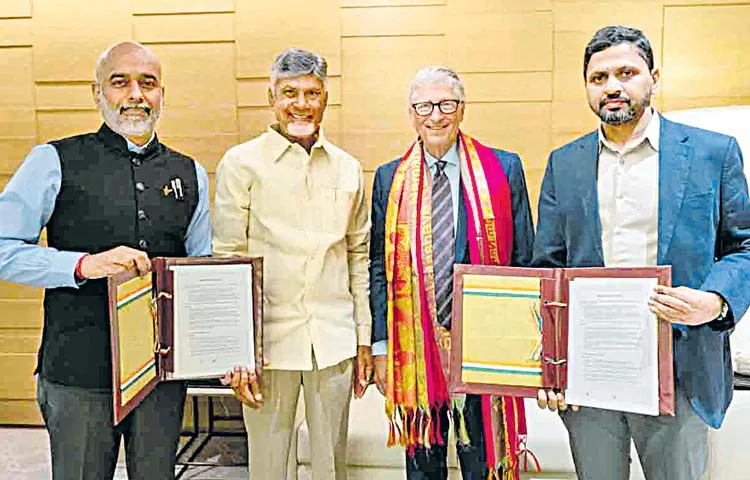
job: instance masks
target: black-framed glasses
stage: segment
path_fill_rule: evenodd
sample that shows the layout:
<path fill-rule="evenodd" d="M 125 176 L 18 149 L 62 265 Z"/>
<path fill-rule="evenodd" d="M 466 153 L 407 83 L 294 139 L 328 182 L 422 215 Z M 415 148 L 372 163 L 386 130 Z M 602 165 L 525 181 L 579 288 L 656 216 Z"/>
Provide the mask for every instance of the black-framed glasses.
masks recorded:
<path fill-rule="evenodd" d="M 417 115 L 422 116 L 427 116 L 431 114 L 435 106 L 437 106 L 442 114 L 450 114 L 455 113 L 462 102 L 457 99 L 451 99 L 449 100 L 445 100 L 438 102 L 420 102 L 412 104 L 413 107 Z"/>

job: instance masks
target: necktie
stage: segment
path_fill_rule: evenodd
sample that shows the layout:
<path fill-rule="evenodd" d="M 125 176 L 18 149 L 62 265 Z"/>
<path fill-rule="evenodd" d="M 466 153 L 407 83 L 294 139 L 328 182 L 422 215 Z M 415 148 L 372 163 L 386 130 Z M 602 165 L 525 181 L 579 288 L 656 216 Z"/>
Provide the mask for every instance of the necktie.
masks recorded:
<path fill-rule="evenodd" d="M 449 329 L 450 325 L 452 306 L 453 281 L 452 277 L 455 254 L 454 223 L 452 197 L 449 181 L 444 171 L 446 161 L 437 161 L 437 171 L 433 179 L 432 188 L 432 215 L 431 220 L 432 230 L 433 262 L 435 283 L 437 316 L 438 322 L 443 326 Z"/>

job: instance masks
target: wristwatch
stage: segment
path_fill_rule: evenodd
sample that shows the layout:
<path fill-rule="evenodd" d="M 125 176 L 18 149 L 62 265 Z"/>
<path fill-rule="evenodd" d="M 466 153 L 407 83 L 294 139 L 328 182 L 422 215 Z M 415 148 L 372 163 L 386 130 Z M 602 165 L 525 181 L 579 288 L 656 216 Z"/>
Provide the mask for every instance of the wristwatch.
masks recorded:
<path fill-rule="evenodd" d="M 726 319 L 727 316 L 729 312 L 729 306 L 725 299 L 724 298 L 720 296 L 722 307 L 721 305 L 721 310 L 719 314 L 715 319 L 714 321 L 716 321 L 720 322 Z"/>

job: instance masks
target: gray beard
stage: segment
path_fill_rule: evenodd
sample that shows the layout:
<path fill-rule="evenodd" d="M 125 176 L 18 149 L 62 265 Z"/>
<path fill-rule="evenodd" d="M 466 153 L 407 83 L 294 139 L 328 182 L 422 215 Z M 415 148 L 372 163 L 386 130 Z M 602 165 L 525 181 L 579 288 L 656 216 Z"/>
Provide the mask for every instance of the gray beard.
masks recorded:
<path fill-rule="evenodd" d="M 112 109 L 105 99 L 101 96 L 98 103 L 99 109 L 106 125 L 116 133 L 125 137 L 138 137 L 143 136 L 154 131 L 157 122 L 160 116 L 163 105 L 158 108 L 152 109 L 149 116 L 144 119 L 129 119 L 121 115 L 118 109 Z"/>
<path fill-rule="evenodd" d="M 628 101 L 628 108 L 614 111 L 605 110 L 603 106 L 601 106 L 597 113 L 602 122 L 609 125 L 617 126 L 630 123 L 639 118 L 643 111 L 650 106 L 650 95 L 647 95 L 644 99 L 639 109 L 632 101 Z"/>

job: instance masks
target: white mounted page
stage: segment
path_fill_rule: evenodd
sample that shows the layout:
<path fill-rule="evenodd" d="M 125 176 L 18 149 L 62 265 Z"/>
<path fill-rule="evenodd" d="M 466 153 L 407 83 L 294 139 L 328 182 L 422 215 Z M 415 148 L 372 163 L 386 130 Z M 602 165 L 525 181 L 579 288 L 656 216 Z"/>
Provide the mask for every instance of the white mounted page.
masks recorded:
<path fill-rule="evenodd" d="M 568 361 L 566 399 L 568 404 L 654 415 L 659 415 L 658 319 L 648 309 L 648 299 L 657 283 L 657 278 L 576 278 L 569 283 Z"/>
<path fill-rule="evenodd" d="M 226 265 L 179 265 L 169 267 L 174 276 L 174 292 L 173 296 L 174 314 L 173 324 L 174 338 L 174 370 L 170 378 L 185 379 L 216 377 L 221 376 L 236 365 L 254 366 L 254 342 L 252 266 L 247 264 Z"/>

